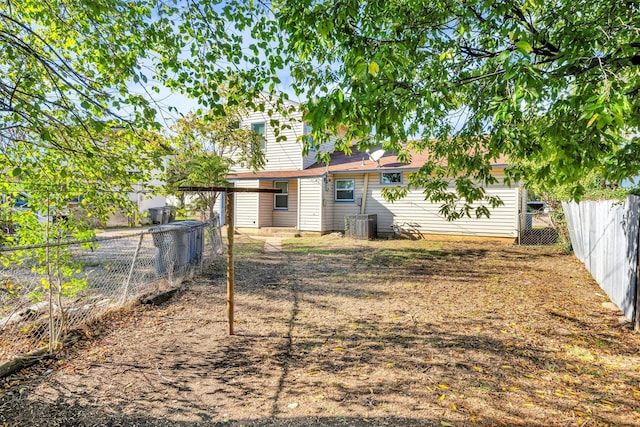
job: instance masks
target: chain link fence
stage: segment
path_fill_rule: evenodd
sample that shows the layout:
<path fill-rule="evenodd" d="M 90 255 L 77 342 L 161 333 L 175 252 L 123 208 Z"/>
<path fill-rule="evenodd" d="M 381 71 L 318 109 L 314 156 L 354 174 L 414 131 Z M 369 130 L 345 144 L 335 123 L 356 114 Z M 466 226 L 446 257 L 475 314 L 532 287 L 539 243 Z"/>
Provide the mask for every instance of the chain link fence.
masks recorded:
<path fill-rule="evenodd" d="M 24 247 L 0 248 L 0 365 L 16 357 L 41 348 L 54 348 L 59 345 L 67 332 L 95 319 L 107 312 L 130 304 L 146 296 L 151 296 L 178 286 L 183 279 L 193 276 L 222 255 L 223 245 L 218 217 L 206 222 L 184 221 L 153 227 L 147 231 L 133 234 L 129 232 L 108 232 L 103 236 L 91 240 L 54 243 Z"/>
<path fill-rule="evenodd" d="M 550 213 L 545 212 L 536 211 L 520 214 L 520 233 L 518 237 L 518 243 L 521 245 L 555 245 L 558 241 L 559 235 L 553 223 Z"/>

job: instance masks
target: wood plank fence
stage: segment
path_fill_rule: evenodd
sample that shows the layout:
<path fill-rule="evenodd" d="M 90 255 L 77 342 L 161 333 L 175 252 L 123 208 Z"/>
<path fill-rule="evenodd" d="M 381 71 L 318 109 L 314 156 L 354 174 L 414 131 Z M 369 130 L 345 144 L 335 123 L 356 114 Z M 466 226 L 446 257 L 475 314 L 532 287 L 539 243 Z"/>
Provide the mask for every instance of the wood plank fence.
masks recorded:
<path fill-rule="evenodd" d="M 640 196 L 629 196 L 624 202 L 612 200 L 600 201 L 567 202 L 562 204 L 568 226 L 574 253 L 583 262 L 590 273 L 609 297 L 622 311 L 627 319 L 635 322 L 636 330 L 639 326 L 638 317 L 638 263 L 640 208 Z"/>

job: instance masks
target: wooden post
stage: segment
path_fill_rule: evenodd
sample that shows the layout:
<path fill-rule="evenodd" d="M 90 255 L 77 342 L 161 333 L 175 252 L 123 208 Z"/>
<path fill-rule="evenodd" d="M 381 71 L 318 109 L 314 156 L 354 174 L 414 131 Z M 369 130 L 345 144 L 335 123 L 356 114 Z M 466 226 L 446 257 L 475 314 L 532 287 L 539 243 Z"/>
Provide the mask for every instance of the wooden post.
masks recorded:
<path fill-rule="evenodd" d="M 271 193 L 275 194 L 282 193 L 282 189 L 248 188 L 241 188 L 226 186 L 200 187 L 191 186 L 182 186 L 178 188 L 179 191 L 200 192 L 224 192 L 226 197 L 225 204 L 225 216 L 227 228 L 228 245 L 227 258 L 227 314 L 229 335 L 234 335 L 234 283 L 235 279 L 234 262 L 234 193 L 238 192 L 245 193 Z"/>
<path fill-rule="evenodd" d="M 227 251 L 227 314 L 229 335 L 234 335 L 234 274 L 235 276 L 234 267 L 234 193 L 228 190 L 225 194 L 226 197 L 225 204 L 226 209 L 225 214 L 227 229 L 228 246 Z"/>
<path fill-rule="evenodd" d="M 366 212 L 366 207 L 368 190 L 369 176 L 367 172 L 364 176 L 364 180 L 363 193 L 361 205 L 360 210 L 360 214 L 365 214 Z"/>

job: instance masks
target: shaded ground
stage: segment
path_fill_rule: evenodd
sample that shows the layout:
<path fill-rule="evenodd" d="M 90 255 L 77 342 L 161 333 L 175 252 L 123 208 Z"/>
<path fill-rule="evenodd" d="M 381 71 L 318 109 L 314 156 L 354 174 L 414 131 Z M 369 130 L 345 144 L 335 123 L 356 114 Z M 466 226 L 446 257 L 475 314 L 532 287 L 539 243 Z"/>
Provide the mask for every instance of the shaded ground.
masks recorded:
<path fill-rule="evenodd" d="M 226 336 L 224 269 L 214 270 L 206 279 L 189 283 L 177 297 L 159 307 L 139 307 L 114 315 L 84 332 L 88 338 L 57 360 L 7 379 L 0 398 L 0 425 L 293 425 L 531 425 L 640 425 L 640 336 L 618 321 L 619 314 L 602 305 L 608 301 L 575 257 L 557 254 L 552 248 L 512 246 L 494 242 L 354 241 L 327 236 L 317 239 L 297 239 L 284 242 L 282 251 L 256 240 L 239 239 L 236 292 L 236 336 Z"/>

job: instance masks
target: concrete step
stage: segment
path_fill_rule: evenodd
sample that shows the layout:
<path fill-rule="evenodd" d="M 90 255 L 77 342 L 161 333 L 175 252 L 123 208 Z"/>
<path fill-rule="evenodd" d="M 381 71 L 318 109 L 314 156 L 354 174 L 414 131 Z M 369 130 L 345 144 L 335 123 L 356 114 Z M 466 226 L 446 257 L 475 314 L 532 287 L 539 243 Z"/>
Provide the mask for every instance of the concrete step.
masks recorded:
<path fill-rule="evenodd" d="M 279 237 L 286 238 L 301 237 L 301 232 L 295 228 L 285 227 L 273 227 L 251 228 L 237 227 L 236 232 L 247 235 L 262 236 L 274 236 Z"/>

